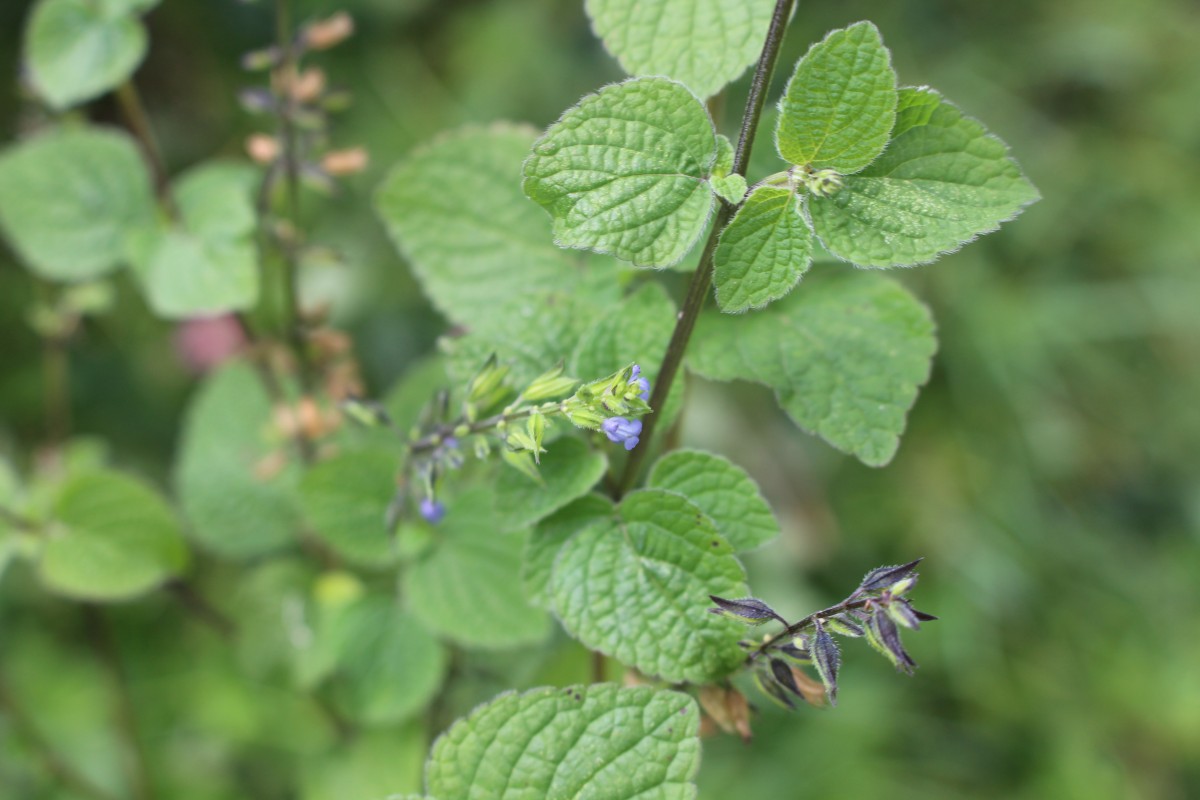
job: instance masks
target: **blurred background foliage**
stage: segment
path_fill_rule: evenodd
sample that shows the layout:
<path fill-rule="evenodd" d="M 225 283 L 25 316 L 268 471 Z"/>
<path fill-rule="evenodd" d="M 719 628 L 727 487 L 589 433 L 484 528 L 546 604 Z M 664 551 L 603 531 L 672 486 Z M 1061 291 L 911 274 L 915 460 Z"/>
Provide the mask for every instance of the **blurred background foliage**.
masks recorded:
<path fill-rule="evenodd" d="M 1193 0 L 975 3 L 955 1 L 801 3 L 780 63 L 788 66 L 829 29 L 869 18 L 882 29 L 902 82 L 932 84 L 1007 141 L 1044 198 L 1014 223 L 962 252 L 900 277 L 935 310 L 941 344 L 931 382 L 920 397 L 898 456 L 888 468 L 874 471 L 795 431 L 762 388 L 692 382 L 682 440 L 727 454 L 758 478 L 784 525 L 784 539 L 750 558 L 751 586 L 789 617 L 840 599 L 868 567 L 926 556 L 917 605 L 942 617 L 908 642 L 922 668 L 910 681 L 862 648 L 847 647 L 839 707 L 788 715 L 761 701 L 751 746 L 726 736 L 706 741 L 701 796 L 1189 798 L 1200 792 L 1200 312 L 1200 102 L 1200 9 Z M 14 566 L 0 580 L 0 662 L 7 691 L 33 718 L 0 711 L 0 797 L 77 798 L 30 742 L 48 740 L 77 771 L 121 797 L 145 783 L 160 797 L 352 798 L 415 790 L 429 735 L 472 704 L 508 687 L 587 680 L 587 654 L 558 635 L 542 648 L 455 658 L 453 688 L 422 722 L 365 732 L 344 730 L 317 702 L 244 665 L 255 653 L 233 652 L 162 593 L 100 611 L 49 597 L 23 567 Z M 384 235 L 369 199 L 387 169 L 416 145 L 458 124 L 506 119 L 546 126 L 583 94 L 622 75 L 589 30 L 581 3 L 558 0 L 307 0 L 296 5 L 301 20 L 347 9 L 359 24 L 355 39 L 319 59 L 332 81 L 352 88 L 355 103 L 334 128 L 335 145 L 367 147 L 371 165 L 330 197 L 305 194 L 303 228 L 338 256 L 309 269 L 305 291 L 331 301 L 335 323 L 352 334 L 369 388 L 381 396 L 445 331 Z M 167 0 L 147 17 L 152 47 L 136 77 L 173 173 L 217 154 L 241 159 L 243 142 L 261 124 L 240 110 L 235 95 L 251 81 L 237 60 L 274 36 L 269 7 L 226 0 Z M 88 321 L 70 347 L 72 432 L 104 441 L 116 464 L 162 484 L 176 447 L 182 409 L 196 382 L 173 346 L 174 325 L 155 319 L 123 276 L 115 312 Z M 0 450 L 27 463 L 45 438 L 42 348 L 25 312 L 47 290 L 0 248 Z M 0 2 L 0 141 L 12 141 L 44 125 L 45 116 L 20 88 L 20 39 L 27 3 Z M 230 616 L 267 580 L 204 556 L 193 570 Z M 727 93 L 724 132 L 733 135 L 746 89 L 744 78 Z M 121 730 L 134 730 L 146 771 L 131 770 Z M 85 109 L 94 121 L 118 121 L 111 99 Z"/>

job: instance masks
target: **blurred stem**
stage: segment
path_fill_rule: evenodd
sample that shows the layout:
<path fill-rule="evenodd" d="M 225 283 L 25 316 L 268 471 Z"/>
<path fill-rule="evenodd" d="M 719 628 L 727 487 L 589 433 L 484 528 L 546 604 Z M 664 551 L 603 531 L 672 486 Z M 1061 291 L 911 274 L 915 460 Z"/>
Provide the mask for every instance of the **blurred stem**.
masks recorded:
<path fill-rule="evenodd" d="M 694 274 L 656 380 L 649 403 L 653 411 L 643 418 L 642 441 L 647 444 L 632 451 L 618 485 L 618 498 L 632 488 L 648 450 L 658 418 L 657 410 L 663 407 L 680 367 L 697 319 L 710 293 L 713 267 L 712 260 L 719 237 L 733 210 L 733 206 L 721 201 L 697 269 Z M 795 0 L 777 0 L 764 45 L 754 73 L 736 149 L 731 173 L 745 176 L 753 143 L 764 105 L 766 95 Z"/>
<path fill-rule="evenodd" d="M 225 639 L 232 639 L 236 634 L 236 626 L 230 619 L 209 603 L 207 599 L 190 583 L 181 579 L 168 582 L 165 587 L 168 592 L 177 599 L 186 610 L 199 620 L 209 626 Z"/>
<path fill-rule="evenodd" d="M 115 91 L 116 98 L 131 131 L 139 142 L 145 158 L 153 173 L 157 197 L 172 219 L 179 219 L 179 212 L 171 192 L 169 175 L 162 152 L 135 84 L 131 79 L 121 84 Z"/>
<path fill-rule="evenodd" d="M 304 463 L 311 463 L 316 459 L 313 443 L 305 434 L 299 419 L 299 413 L 295 410 L 287 397 L 279 378 L 273 370 L 261 338 L 255 330 L 244 312 L 235 312 L 234 317 L 253 353 L 251 360 L 269 397 L 274 405 L 287 410 L 290 416 L 294 431 L 292 439 L 298 455 Z"/>
<path fill-rule="evenodd" d="M 294 82 L 299 68 L 289 0 L 275 0 L 276 44 L 282 56 L 280 64 L 276 71 L 278 97 L 277 112 L 285 193 L 285 216 L 291 228 L 287 236 L 275 236 L 284 262 L 283 296 L 285 337 L 297 360 L 300 383 L 306 394 L 311 393 L 313 386 L 311 367 L 308 361 L 299 296 L 299 267 L 295 237 L 298 229 L 300 204 L 299 189 L 300 156 L 295 118 Z M 271 170 L 267 179 L 271 181 Z"/>
<path fill-rule="evenodd" d="M 46 435 L 49 443 L 56 447 L 63 443 L 71 427 L 71 413 L 69 399 L 69 360 L 65 342 L 56 338 L 47 338 L 45 342 L 44 375 L 46 402 Z"/>
<path fill-rule="evenodd" d="M 4 522 L 12 527 L 30 534 L 41 534 L 41 525 L 34 520 L 26 517 L 4 506 L 0 506 L 0 522 Z"/>
<path fill-rule="evenodd" d="M 70 398 L 70 368 L 68 346 L 68 332 L 43 334 L 43 366 L 42 364 L 46 440 L 49 445 L 56 448 L 64 442 L 70 431 L 72 420 Z M 49 290 L 39 284 L 42 294 L 48 294 Z"/>
<path fill-rule="evenodd" d="M 116 796 L 93 784 L 90 779 L 81 774 L 67 761 L 62 757 L 40 733 L 29 714 L 17 701 L 12 692 L 8 690 L 6 681 L 0 675 L 0 709 L 8 719 L 9 723 L 19 737 L 25 741 L 33 751 L 47 773 L 63 787 L 91 800 L 119 800 Z"/>

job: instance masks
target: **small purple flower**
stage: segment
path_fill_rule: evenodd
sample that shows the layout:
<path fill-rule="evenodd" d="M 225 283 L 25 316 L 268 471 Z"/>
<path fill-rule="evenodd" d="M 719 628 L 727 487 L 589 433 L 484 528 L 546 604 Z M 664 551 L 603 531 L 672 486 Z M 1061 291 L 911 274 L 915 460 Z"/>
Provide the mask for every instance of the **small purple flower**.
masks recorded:
<path fill-rule="evenodd" d="M 642 426 L 641 420 L 629 420 L 623 417 L 613 417 L 604 421 L 601 426 L 602 430 L 610 441 L 624 444 L 626 451 L 631 450 L 638 444 Z"/>
<path fill-rule="evenodd" d="M 641 372 L 640 365 L 635 364 L 631 367 L 629 379 L 629 385 L 636 385 L 641 390 L 639 394 L 640 399 L 644 402 L 648 402 L 650 393 L 650 384 L 647 378 L 641 376 Z"/>
<path fill-rule="evenodd" d="M 444 504 L 431 498 L 427 497 L 420 501 L 419 511 L 422 517 L 431 524 L 437 524 L 443 519 L 446 513 L 446 508 Z"/>

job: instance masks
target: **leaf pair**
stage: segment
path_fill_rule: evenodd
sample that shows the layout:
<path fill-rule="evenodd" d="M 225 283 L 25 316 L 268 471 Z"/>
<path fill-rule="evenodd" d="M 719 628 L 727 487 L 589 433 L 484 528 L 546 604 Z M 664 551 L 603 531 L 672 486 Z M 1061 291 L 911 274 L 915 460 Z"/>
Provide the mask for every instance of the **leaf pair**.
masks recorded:
<path fill-rule="evenodd" d="M 795 166 L 784 176 L 755 190 L 723 233 L 715 256 L 717 300 L 726 312 L 759 307 L 785 295 L 810 265 L 814 232 L 833 255 L 863 266 L 898 266 L 927 262 L 1011 218 L 1038 196 L 999 141 L 929 89 L 897 89 L 890 56 L 873 24 L 862 22 L 830 34 L 801 59 L 782 100 L 776 142 L 780 155 Z M 567 111 L 535 144 L 524 170 L 524 192 L 550 213 L 559 245 L 605 252 L 640 266 L 663 267 L 677 263 L 693 246 L 708 222 L 716 193 L 738 200 L 721 163 L 722 147 L 703 104 L 683 85 L 665 78 L 639 78 L 604 88 Z"/>
<path fill-rule="evenodd" d="M 907 266 L 928 262 L 1010 219 L 1038 196 L 1000 142 L 929 88 L 898 88 L 888 53 L 874 24 L 862 22 L 831 33 L 801 58 L 782 98 L 775 138 L 778 154 L 793 165 L 785 177 L 755 188 L 723 233 L 713 259 L 717 302 L 723 311 L 736 312 L 763 306 L 786 295 L 811 265 L 814 233 L 832 255 L 858 265 L 874 267 Z"/>
<path fill-rule="evenodd" d="M 257 175 L 253 168 L 233 163 L 209 162 L 188 171 L 171 186 L 180 218 L 170 222 L 160 219 L 151 190 L 149 174 L 130 136 L 120 132 L 89 127 L 56 129 L 6 150 L 0 158 L 0 225 L 25 263 L 37 274 L 56 281 L 81 281 L 101 277 L 127 264 L 132 265 L 152 309 L 160 316 L 177 319 L 251 308 L 259 295 L 257 256 L 252 235 L 257 222 L 251 198 Z"/>

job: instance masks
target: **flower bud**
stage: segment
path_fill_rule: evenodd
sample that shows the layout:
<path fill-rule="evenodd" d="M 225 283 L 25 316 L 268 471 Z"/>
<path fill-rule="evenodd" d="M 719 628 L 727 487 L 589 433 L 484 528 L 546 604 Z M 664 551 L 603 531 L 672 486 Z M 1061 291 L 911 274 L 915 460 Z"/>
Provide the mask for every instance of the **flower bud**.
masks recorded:
<path fill-rule="evenodd" d="M 310 24 L 303 29 L 302 37 L 304 44 L 312 50 L 324 50 L 334 47 L 352 35 L 354 31 L 354 22 L 352 17 L 344 11 L 339 11 L 328 18 Z"/>

